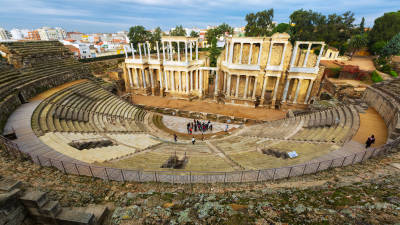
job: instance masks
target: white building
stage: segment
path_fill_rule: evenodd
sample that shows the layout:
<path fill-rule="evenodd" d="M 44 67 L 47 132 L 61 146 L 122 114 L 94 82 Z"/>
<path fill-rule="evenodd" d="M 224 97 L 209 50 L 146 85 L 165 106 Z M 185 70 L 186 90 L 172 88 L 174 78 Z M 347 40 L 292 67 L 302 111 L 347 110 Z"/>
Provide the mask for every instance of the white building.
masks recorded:
<path fill-rule="evenodd" d="M 23 34 L 22 34 L 21 30 L 17 29 L 13 28 L 15 29 L 13 29 L 10 31 L 12 38 L 12 39 L 16 40 L 20 40 L 24 38 Z"/>
<path fill-rule="evenodd" d="M 11 39 L 11 35 L 10 32 L 9 32 L 6 30 L 0 27 L 0 40 L 9 40 Z"/>
<path fill-rule="evenodd" d="M 64 40 L 66 37 L 66 31 L 59 27 L 54 28 L 45 27 L 38 29 L 38 30 L 41 40 Z"/>
<path fill-rule="evenodd" d="M 74 47 L 79 49 L 80 57 L 81 58 L 83 59 L 88 58 L 92 58 L 92 55 L 90 49 L 90 45 L 88 44 L 82 43 L 78 41 L 74 41 L 74 42 L 62 40 L 60 41 L 65 45 L 70 45 L 74 46 Z"/>

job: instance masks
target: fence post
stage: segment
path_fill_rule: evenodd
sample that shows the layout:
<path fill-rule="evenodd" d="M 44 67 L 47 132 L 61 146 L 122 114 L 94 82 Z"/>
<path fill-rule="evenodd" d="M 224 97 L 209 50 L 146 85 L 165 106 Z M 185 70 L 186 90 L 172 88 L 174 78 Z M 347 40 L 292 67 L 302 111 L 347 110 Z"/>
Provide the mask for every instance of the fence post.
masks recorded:
<path fill-rule="evenodd" d="M 275 176 L 277 169 L 277 168 L 274 169 L 273 178 L 271 179 L 275 180 Z"/>
<path fill-rule="evenodd" d="M 224 183 L 226 183 L 226 175 L 227 173 L 225 171 L 224 178 Z"/>
<path fill-rule="evenodd" d="M 303 167 L 302 175 L 304 175 L 307 165 L 308 164 L 304 164 L 304 169 Z"/>
<path fill-rule="evenodd" d="M 154 174 L 155 182 L 157 182 L 157 174 L 155 170 Z M 172 174 L 172 176 L 173 176 L 173 175 Z"/>
<path fill-rule="evenodd" d="M 192 183 L 191 170 L 189 173 L 189 182 Z"/>
<path fill-rule="evenodd" d="M 74 166 L 76 170 L 78 175 L 80 176 L 80 174 L 77 166 L 75 162 L 74 165 Z"/>
<path fill-rule="evenodd" d="M 38 162 L 40 166 L 41 168 L 42 166 L 41 162 L 39 156 L 39 155 L 35 156 L 37 157 Z"/>
<path fill-rule="evenodd" d="M 240 178 L 240 182 L 242 182 L 243 172 L 242 170 Z"/>
<path fill-rule="evenodd" d="M 139 183 L 140 181 L 141 183 L 140 175 L 140 171 L 138 169 L 137 174 Z"/>
<path fill-rule="evenodd" d="M 292 170 L 294 168 L 292 167 L 291 166 L 288 174 L 288 177 L 286 178 L 289 178 Z"/>
<path fill-rule="evenodd" d="M 108 168 L 104 167 L 105 173 L 107 177 L 107 180 L 111 180 L 109 178 L 108 172 L 107 174 L 107 169 Z"/>
<path fill-rule="evenodd" d="M 125 182 L 124 173 L 123 175 L 123 170 L 121 168 L 120 170 L 122 178 L 122 181 Z"/>
<path fill-rule="evenodd" d="M 66 171 L 63 161 L 60 161 L 63 168 L 65 174 L 67 174 Z"/>
<path fill-rule="evenodd" d="M 49 159 L 50 167 L 53 167 L 53 165 L 50 157 Z"/>
<path fill-rule="evenodd" d="M 364 160 L 365 154 L 366 156 L 367 151 L 364 151 L 364 154 L 360 162 L 363 162 Z"/>
<path fill-rule="evenodd" d="M 318 171 L 320 167 L 321 161 L 320 161 L 315 172 L 315 173 L 318 172 Z"/>
<path fill-rule="evenodd" d="M 357 154 L 354 154 L 354 155 L 351 165 L 353 165 L 356 158 Z"/>
<path fill-rule="evenodd" d="M 257 178 L 256 182 L 260 181 L 259 180 L 260 170 L 258 170 Z"/>
<path fill-rule="evenodd" d="M 332 167 L 334 160 L 335 159 L 332 159 L 330 164 L 328 168 L 329 169 Z"/>
<path fill-rule="evenodd" d="M 92 177 L 94 177 L 90 164 L 89 166 L 89 170 L 91 174 Z"/>
<path fill-rule="evenodd" d="M 345 161 L 347 157 L 346 155 L 343 159 L 343 160 L 340 167 L 343 167 Z"/>

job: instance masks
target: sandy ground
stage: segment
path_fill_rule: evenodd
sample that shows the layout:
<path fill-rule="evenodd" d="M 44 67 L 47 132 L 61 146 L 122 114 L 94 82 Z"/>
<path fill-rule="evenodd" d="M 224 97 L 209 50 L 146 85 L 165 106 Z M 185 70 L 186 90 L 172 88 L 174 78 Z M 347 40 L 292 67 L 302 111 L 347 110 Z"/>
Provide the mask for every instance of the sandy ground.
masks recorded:
<path fill-rule="evenodd" d="M 342 62 L 346 65 L 350 65 L 359 66 L 359 69 L 362 70 L 368 71 L 372 71 L 376 70 L 376 69 L 373 63 L 373 57 L 369 56 L 354 56 L 351 60 Z"/>
<path fill-rule="evenodd" d="M 374 134 L 376 141 L 373 147 L 378 147 L 384 145 L 386 142 L 388 134 L 387 133 L 387 128 L 383 119 L 377 112 L 374 108 L 370 107 L 369 107 L 366 113 L 361 113 L 360 116 L 360 127 L 355 135 L 352 140 L 356 141 L 364 145 L 368 137 L 372 134 Z"/>
<path fill-rule="evenodd" d="M 76 84 L 81 83 L 85 81 L 87 81 L 87 79 L 80 79 L 82 80 L 78 80 L 70 82 L 64 84 L 48 90 L 44 92 L 43 92 L 36 96 L 30 99 L 29 101 L 33 101 L 40 100 L 44 99 L 50 96 L 59 91 L 69 87 Z"/>
<path fill-rule="evenodd" d="M 286 112 L 277 110 L 261 108 L 255 108 L 251 107 L 241 106 L 226 105 L 206 102 L 181 100 L 164 98 L 157 96 L 145 96 L 135 95 L 132 97 L 134 104 L 142 104 L 159 107 L 173 108 L 190 111 L 204 112 L 220 114 L 248 118 L 252 119 L 267 120 L 276 120 L 280 119 L 285 118 Z"/>

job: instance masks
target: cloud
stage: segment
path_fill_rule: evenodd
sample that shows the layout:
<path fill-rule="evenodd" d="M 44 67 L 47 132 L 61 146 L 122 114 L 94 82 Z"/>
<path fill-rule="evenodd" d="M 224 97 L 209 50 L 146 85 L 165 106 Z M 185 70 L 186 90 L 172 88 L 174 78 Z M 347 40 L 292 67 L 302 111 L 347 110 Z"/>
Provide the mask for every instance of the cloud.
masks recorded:
<path fill-rule="evenodd" d="M 58 7 L 52 7 L 48 5 L 45 1 L 33 0 L 25 1 L 27 0 L 0 0 L 0 12 L 6 13 L 11 12 L 15 13 L 18 12 L 24 14 L 50 15 L 57 16 L 76 16 L 89 15 L 92 13 L 87 10 L 79 9 L 61 5 Z"/>

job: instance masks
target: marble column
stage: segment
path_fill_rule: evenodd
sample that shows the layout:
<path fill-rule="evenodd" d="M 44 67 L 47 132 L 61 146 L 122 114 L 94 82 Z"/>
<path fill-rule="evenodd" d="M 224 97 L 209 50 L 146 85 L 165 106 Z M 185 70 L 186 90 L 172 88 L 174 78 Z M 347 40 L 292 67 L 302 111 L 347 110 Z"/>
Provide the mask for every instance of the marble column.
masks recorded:
<path fill-rule="evenodd" d="M 257 77 L 255 77 L 254 82 L 253 90 L 252 97 L 253 101 L 255 99 L 257 84 Z"/>
<path fill-rule="evenodd" d="M 166 58 L 165 51 L 165 46 L 164 41 L 162 41 L 162 45 L 163 55 L 163 59 L 165 62 Z"/>
<path fill-rule="evenodd" d="M 200 87 L 199 86 L 200 96 L 204 95 L 203 94 L 203 70 L 200 70 L 200 80 L 199 85 Z"/>
<path fill-rule="evenodd" d="M 306 67 L 307 65 L 308 60 L 310 51 L 311 49 L 311 45 L 313 44 L 309 43 L 308 46 L 305 58 L 303 63 L 303 67 Z"/>
<path fill-rule="evenodd" d="M 124 48 L 124 52 L 127 60 L 128 56 L 128 55 L 126 46 L 122 47 Z"/>
<path fill-rule="evenodd" d="M 141 69 L 142 75 L 142 77 L 143 81 L 142 79 L 143 85 L 143 87 L 146 88 L 146 81 L 144 69 Z"/>
<path fill-rule="evenodd" d="M 150 83 L 152 88 L 154 88 L 154 81 L 153 72 L 151 68 L 149 68 L 150 78 Z"/>
<path fill-rule="evenodd" d="M 284 46 L 281 58 L 280 67 L 282 69 L 284 62 L 285 54 L 287 45 L 287 41 L 286 43 L 285 41 Z"/>
<path fill-rule="evenodd" d="M 175 90 L 175 81 L 174 77 L 175 79 L 175 75 L 174 71 L 170 70 L 169 72 L 170 74 L 171 84 L 171 88 L 174 92 Z"/>
<path fill-rule="evenodd" d="M 296 43 L 294 49 L 292 53 L 292 55 L 290 63 L 290 67 L 294 67 L 294 65 L 296 58 L 298 47 L 298 43 Z"/>
<path fill-rule="evenodd" d="M 323 53 L 324 47 L 326 45 L 323 44 L 320 51 L 316 64 L 316 67 L 318 67 L 322 56 L 322 51 Z"/>
<path fill-rule="evenodd" d="M 233 40 L 230 45 L 229 56 L 229 63 L 232 64 L 233 56 L 234 44 Z"/>
<path fill-rule="evenodd" d="M 247 98 L 248 88 L 249 76 L 246 75 L 245 87 L 244 92 L 244 96 L 242 96 L 246 99 Z"/>
<path fill-rule="evenodd" d="M 298 102 L 297 101 L 297 100 L 299 93 L 302 80 L 303 79 L 298 79 L 297 88 L 296 86 L 295 96 L 293 102 L 294 103 Z"/>
<path fill-rule="evenodd" d="M 168 71 L 164 70 L 164 76 L 165 88 L 167 92 L 168 90 L 168 79 L 167 72 Z"/>
<path fill-rule="evenodd" d="M 270 61 L 272 56 L 271 53 L 272 55 L 272 51 L 274 43 L 275 42 L 271 42 L 268 56 L 267 65 L 268 67 L 270 65 Z"/>
<path fill-rule="evenodd" d="M 226 79 L 228 79 L 227 86 L 227 96 L 230 96 L 231 92 L 231 81 L 232 75 L 230 74 L 228 74 L 228 78 Z"/>
<path fill-rule="evenodd" d="M 187 47 L 187 43 L 185 40 L 185 61 L 187 64 L 188 60 L 188 56 Z"/>
<path fill-rule="evenodd" d="M 217 96 L 218 94 L 218 85 L 219 75 L 217 70 L 216 73 L 215 83 L 214 90 L 215 88 L 214 92 L 214 95 Z"/>
<path fill-rule="evenodd" d="M 178 40 L 177 44 L 178 52 L 178 62 L 180 62 L 180 45 Z"/>
<path fill-rule="evenodd" d="M 159 69 L 159 77 L 160 89 L 163 89 L 162 75 L 161 69 Z"/>
<path fill-rule="evenodd" d="M 310 81 L 307 92 L 306 97 L 304 103 L 305 104 L 309 103 L 308 102 L 309 97 L 312 89 L 314 80 L 310 80 Z"/>
<path fill-rule="evenodd" d="M 277 92 L 279 87 L 279 83 L 280 77 L 276 77 L 276 82 L 275 83 L 273 96 L 272 100 L 275 101 L 277 96 Z"/>
<path fill-rule="evenodd" d="M 159 62 L 160 61 L 160 57 L 159 48 L 158 40 L 156 43 L 157 52 L 157 56 Z"/>
<path fill-rule="evenodd" d="M 190 91 L 193 91 L 193 83 L 194 85 L 193 78 L 193 70 L 191 70 L 190 73 Z"/>
<path fill-rule="evenodd" d="M 173 61 L 173 53 L 172 55 L 173 51 L 172 46 L 172 42 L 170 41 L 169 40 L 170 52 L 170 60 Z"/>
<path fill-rule="evenodd" d="M 185 71 L 186 75 L 186 93 L 189 94 L 189 72 L 187 71 Z"/>
<path fill-rule="evenodd" d="M 265 97 L 265 93 L 268 81 L 268 76 L 265 76 L 264 78 L 262 90 L 261 97 L 261 98 L 262 103 Z"/>
<path fill-rule="evenodd" d="M 196 85 L 196 90 L 199 90 L 199 71 L 201 70 L 196 70 L 196 79 L 195 83 Z"/>
<path fill-rule="evenodd" d="M 135 79 L 136 87 L 139 88 L 140 87 L 139 83 L 139 79 L 138 70 L 137 72 L 138 68 L 134 68 L 135 70 Z"/>
<path fill-rule="evenodd" d="M 127 69 L 128 71 L 128 75 L 131 89 L 133 86 L 132 79 L 131 68 L 128 67 Z"/>
<path fill-rule="evenodd" d="M 142 53 L 140 45 L 142 44 L 138 43 L 138 47 L 139 51 L 140 60 L 142 60 Z"/>
<path fill-rule="evenodd" d="M 132 59 L 135 59 L 134 48 L 133 47 L 133 43 L 130 44 L 131 47 Z"/>
<path fill-rule="evenodd" d="M 229 43 L 227 40 L 225 46 L 225 52 L 226 50 L 225 55 L 225 62 L 228 62 L 228 53 Z"/>
<path fill-rule="evenodd" d="M 261 57 L 262 49 L 262 41 L 260 44 L 260 48 L 257 61 L 257 65 L 260 66 Z"/>
<path fill-rule="evenodd" d="M 178 88 L 179 92 L 181 92 L 183 88 L 182 87 L 182 71 L 178 71 L 178 76 L 179 84 L 178 82 L 179 88 L 178 86 L 179 90 Z"/>
<path fill-rule="evenodd" d="M 237 75 L 236 86 L 235 97 L 238 98 L 239 90 L 240 75 Z"/>
<path fill-rule="evenodd" d="M 194 42 L 196 43 L 196 60 L 198 60 L 198 41 Z"/>
<path fill-rule="evenodd" d="M 223 90 L 224 94 L 226 91 L 226 87 L 227 77 L 227 73 L 225 72 L 223 72 Z"/>
<path fill-rule="evenodd" d="M 192 42 L 189 42 L 190 48 L 190 60 L 191 62 L 193 57 L 192 56 Z"/>
<path fill-rule="evenodd" d="M 282 101 L 282 102 L 286 102 L 287 95 L 290 82 L 290 78 L 288 78 L 286 82 L 283 94 Z"/>

